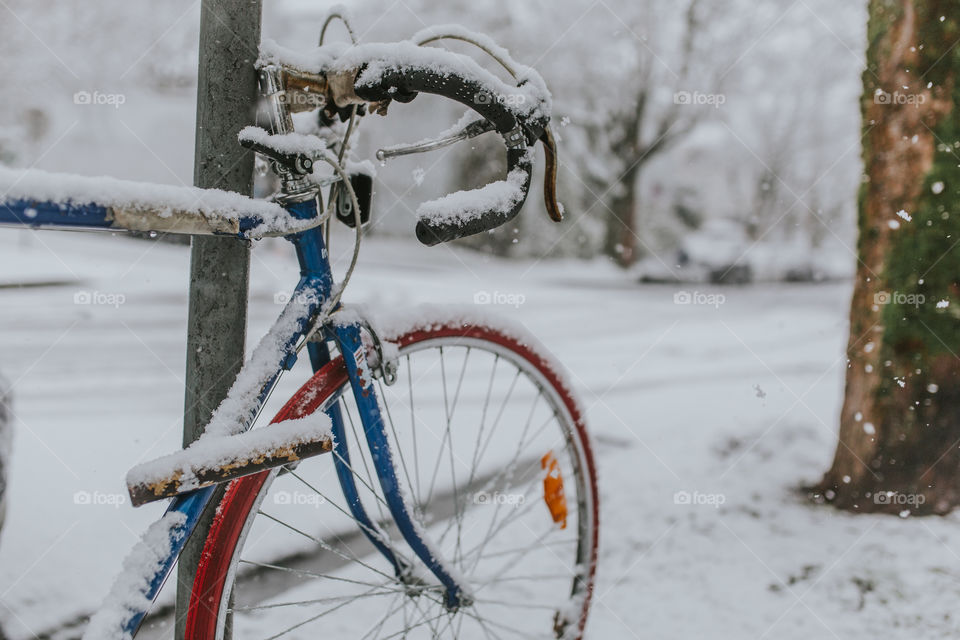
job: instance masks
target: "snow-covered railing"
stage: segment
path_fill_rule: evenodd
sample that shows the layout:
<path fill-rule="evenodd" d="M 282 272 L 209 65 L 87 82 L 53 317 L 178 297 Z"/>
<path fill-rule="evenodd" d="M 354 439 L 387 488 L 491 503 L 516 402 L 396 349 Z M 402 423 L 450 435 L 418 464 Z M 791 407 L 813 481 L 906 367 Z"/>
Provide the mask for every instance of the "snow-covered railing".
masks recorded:
<path fill-rule="evenodd" d="M 35 169 L 12 169 L 0 167 L 0 223 L 36 226 L 97 228 L 209 235 L 214 234 L 240 236 L 251 238 L 292 233 L 312 226 L 316 222 L 294 219 L 278 204 L 220 190 L 157 184 L 123 180 L 107 177 L 92 177 L 48 172 Z"/>

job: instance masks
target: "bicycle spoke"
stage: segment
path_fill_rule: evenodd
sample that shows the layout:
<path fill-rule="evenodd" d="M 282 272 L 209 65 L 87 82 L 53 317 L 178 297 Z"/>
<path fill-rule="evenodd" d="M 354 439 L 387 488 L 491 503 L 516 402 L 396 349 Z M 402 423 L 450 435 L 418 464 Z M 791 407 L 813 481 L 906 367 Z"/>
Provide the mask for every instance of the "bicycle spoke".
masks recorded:
<path fill-rule="evenodd" d="M 450 425 L 449 421 L 450 415 L 448 406 L 446 378 L 442 346 L 439 350 L 439 359 L 441 370 L 441 385 L 443 392 L 444 414 L 446 425 L 444 432 L 433 468 L 433 471 L 425 503 L 428 504 L 432 498 L 444 451 L 444 447 L 449 444 L 450 432 Z"/>
<path fill-rule="evenodd" d="M 375 583 L 367 582 L 348 578 L 331 574 L 315 572 L 272 564 L 254 561 L 241 558 L 238 562 L 259 568 L 287 572 L 306 578 L 338 581 L 365 586 L 379 586 Z"/>
<path fill-rule="evenodd" d="M 532 404 L 519 439 L 519 443 L 513 456 L 502 468 L 501 474 L 509 473 L 513 469 L 521 454 L 525 449 L 527 445 L 526 438 L 533 420 L 537 407 L 542 396 L 542 390 L 538 389 L 538 393 Z M 554 416 L 550 416 L 538 430 L 546 427 L 552 420 Z M 536 438 L 536 434 L 532 437 Z"/>
<path fill-rule="evenodd" d="M 459 494 L 456 479 L 456 473 L 453 448 L 454 449 L 452 432 L 451 427 L 452 417 L 454 409 L 450 408 L 448 402 L 445 360 L 442 346 L 439 351 L 443 393 L 445 422 L 445 440 L 448 444 L 449 461 L 454 504 L 459 504 Z M 458 532 L 457 547 L 454 552 L 454 562 L 459 548 L 459 522 L 458 525 Z M 432 492 L 432 487 L 433 483 L 431 483 L 431 491 L 428 495 L 428 503 Z M 434 479 L 435 479 L 438 468 L 434 470 Z M 457 395 L 459 395 L 459 384 L 457 390 Z M 452 520 L 457 521 L 457 516 Z M 460 381 L 462 383 L 462 371 Z M 466 358 L 463 364 L 466 365 Z"/>
<path fill-rule="evenodd" d="M 352 465 L 345 460 L 335 449 L 332 453 L 353 475 L 365 487 L 373 494 L 375 500 L 381 505 L 388 506 L 384 499 L 374 487 L 373 485 L 364 480 L 364 478 L 356 472 Z M 385 516 L 381 519 L 386 519 Z"/>
<path fill-rule="evenodd" d="M 447 430 L 451 430 L 452 417 L 456 409 L 470 353 L 469 347 L 467 348 L 456 389 L 453 402 L 447 421 Z M 451 480 L 453 487 L 454 501 L 454 505 L 460 505 L 460 497 L 457 484 L 455 459 L 452 432 L 449 436 L 449 458 L 451 473 Z M 456 562 L 461 550 L 461 542 L 463 509 L 455 507 L 454 519 L 457 529 L 457 537 L 456 546 L 453 556 L 453 561 Z"/>
<path fill-rule="evenodd" d="M 488 559 L 528 551 L 533 547 L 539 546 L 544 548 L 559 547 L 571 544 L 573 540 L 558 540 L 549 542 L 539 542 L 532 545 L 526 545 L 518 547 L 513 547 L 483 554 L 483 557 Z M 509 573 L 509 569 L 499 573 L 491 571 L 491 575 L 503 575 Z M 553 531 L 552 529 L 540 536 L 541 540 L 549 533 Z"/>
<path fill-rule="evenodd" d="M 372 636 L 369 635 L 374 632 L 378 635 L 383 626 L 391 616 L 404 606 L 404 600 L 402 595 L 399 595 L 391 604 L 388 608 L 387 613 L 382 616 L 367 632 L 360 640 L 364 640 Z"/>
<path fill-rule="evenodd" d="M 536 501 L 530 499 L 524 506 L 515 508 L 514 513 L 508 513 L 498 525 L 497 516 L 502 505 L 501 502 L 497 504 L 488 529 L 482 542 L 479 546 L 479 550 L 476 559 L 470 569 L 474 570 L 483 550 L 490 541 L 511 521 L 530 510 Z M 540 477 L 535 475 L 519 495 L 526 496 Z M 474 547 L 464 555 L 464 558 L 469 557 L 478 547 Z"/>
<path fill-rule="evenodd" d="M 383 406 L 384 410 L 387 415 L 389 425 L 395 442 L 399 444 L 399 440 L 387 399 L 382 381 L 378 379 L 377 381 L 379 392 L 379 397 Z M 397 446 L 395 448 L 398 455 L 407 485 L 412 492 L 414 486 L 411 479 L 403 451 L 403 447 Z"/>
<path fill-rule="evenodd" d="M 347 509 L 340 506 L 337 502 L 332 500 L 295 472 L 291 470 L 289 474 L 309 488 L 317 495 L 341 513 L 345 515 L 352 520 L 364 531 L 375 537 L 388 547 L 396 556 L 406 559 L 391 542 L 384 531 L 370 527 L 365 523 L 359 520 Z M 349 546 L 344 544 L 349 551 Z"/>
<path fill-rule="evenodd" d="M 488 624 L 523 638 L 532 638 L 536 640 L 542 640 L 544 636 L 541 634 L 533 634 L 521 631 L 515 628 L 488 618 L 482 618 L 477 614 L 465 609 L 463 613 L 477 620 L 481 625 Z"/>
<path fill-rule="evenodd" d="M 520 377 L 521 371 L 517 368 L 517 372 L 512 381 L 510 387 L 491 428 L 490 433 L 479 454 L 477 460 L 477 464 L 481 460 L 489 445 L 499 425 L 504 411 L 510 399 L 515 388 L 516 384 Z"/>
<path fill-rule="evenodd" d="M 471 463 L 471 468 L 477 468 L 478 463 L 477 456 L 481 447 L 481 442 L 486 424 L 486 418 L 492 392 L 497 366 L 500 360 L 499 354 L 495 354 L 493 365 L 491 370 L 483 406 L 480 423 L 478 430 L 476 442 L 474 449 L 473 459 Z"/>
<path fill-rule="evenodd" d="M 296 528 L 261 510 L 257 513 L 303 536 L 309 540 L 315 543 L 322 548 L 336 555 L 349 562 L 354 562 L 388 579 L 393 580 L 393 576 L 387 574 L 364 562 L 355 556 L 351 557 L 335 549 L 327 543 Z"/>
<path fill-rule="evenodd" d="M 515 560 L 516 558 L 521 557 L 533 550 L 539 547 L 544 548 L 543 542 L 553 531 L 552 529 L 545 532 L 531 543 L 514 551 L 512 554 L 495 554 L 498 555 L 509 555 L 508 560 L 494 573 L 505 573 Z M 487 556 L 488 561 L 491 556 Z"/>
<path fill-rule="evenodd" d="M 383 637 L 382 640 L 390 640 L 391 638 L 395 638 L 407 633 L 413 629 L 417 628 L 436 620 L 440 619 L 446 615 L 445 612 L 426 620 L 420 622 L 406 629 L 403 629 L 399 631 Z"/>
<path fill-rule="evenodd" d="M 521 453 L 525 448 L 524 438 L 528 431 L 534 415 L 536 407 L 542 395 L 542 390 L 538 390 L 538 394 L 535 398 L 530 410 L 528 417 L 523 430 L 521 434 L 520 443 L 510 461 L 503 466 L 500 472 L 493 477 L 483 488 L 483 490 L 488 490 L 496 488 L 501 478 L 505 478 L 512 473 Z M 468 481 L 468 485 L 472 484 L 477 466 L 477 461 L 475 461 Z M 448 526 L 441 535 L 439 539 L 441 543 L 454 523 L 451 521 Z M 550 424 L 551 416 L 544 424 L 542 428 Z M 499 512 L 499 503 L 494 514 L 494 519 Z"/>
<path fill-rule="evenodd" d="M 340 604 L 339 604 L 334 607 L 314 616 L 292 626 L 284 630 L 277 634 L 270 636 L 265 640 L 275 640 L 299 628 L 346 606 L 350 602 L 345 602 Z M 365 594 L 358 594 L 361 596 Z"/>
<path fill-rule="evenodd" d="M 417 438 L 415 412 L 413 390 L 413 379 L 411 369 L 411 359 L 409 355 L 406 357 L 407 363 L 407 374 L 409 394 L 409 400 L 411 420 L 411 433 L 413 441 L 415 475 L 416 479 L 416 498 L 417 504 L 421 504 L 422 492 L 420 482 L 419 449 L 417 445 Z"/>
<path fill-rule="evenodd" d="M 433 495 L 437 477 L 440 467 L 441 462 L 443 457 L 444 449 L 447 444 L 449 430 L 445 430 L 444 435 L 440 443 L 440 447 L 438 450 L 437 458 L 434 465 L 434 469 L 428 491 L 427 497 L 423 504 L 429 504 Z"/>
<path fill-rule="evenodd" d="M 441 630 L 436 627 L 437 618 L 430 618 L 430 608 L 429 606 L 421 608 L 420 603 L 415 600 L 413 602 L 415 607 L 420 614 L 420 618 L 417 622 L 418 626 L 421 623 L 425 623 L 430 627 L 433 637 L 436 638 L 443 637 L 440 635 Z M 405 623 L 405 630 L 409 631 L 413 627 L 408 624 L 410 623 Z M 432 602 L 434 604 L 438 604 L 442 607 L 441 603 Z M 441 614 L 445 613 L 443 610 Z"/>
<path fill-rule="evenodd" d="M 501 636 L 489 630 L 484 620 L 476 616 L 475 619 L 478 622 L 487 638 L 491 640 L 501 640 Z"/>
<path fill-rule="evenodd" d="M 459 400 L 466 369 L 471 351 L 470 347 L 466 347 L 464 358 L 458 380 L 457 385 L 449 415 L 448 420 L 451 421 L 458 405 Z"/>
<path fill-rule="evenodd" d="M 473 585 L 474 592 L 477 592 L 484 587 L 491 584 L 524 580 L 535 581 L 542 581 L 574 578 L 575 574 L 571 572 L 562 574 L 529 574 L 517 576 L 513 576 L 505 577 L 501 575 L 496 578 L 483 582 L 474 582 Z"/>
<path fill-rule="evenodd" d="M 346 600 L 354 600 L 357 598 L 356 594 L 342 596 L 334 596 L 296 601 L 247 606 L 241 607 L 234 606 L 231 610 L 232 613 L 263 610 L 286 607 L 336 602 L 340 602 Z M 363 597 L 373 597 L 385 595 L 394 595 L 398 593 L 404 593 L 404 589 L 388 589 L 390 590 L 372 591 L 364 592 Z"/>
<path fill-rule="evenodd" d="M 371 634 L 376 632 L 376 637 L 379 638 L 379 633 L 389 618 L 402 608 L 404 612 L 404 628 L 398 633 L 405 633 L 411 629 L 427 624 L 433 628 L 431 622 L 443 615 L 428 620 L 429 615 L 429 611 L 425 612 L 420 608 L 419 603 L 413 601 L 414 605 L 421 614 L 420 620 L 415 625 L 409 625 L 406 619 L 406 615 L 408 610 L 405 605 L 409 603 L 404 598 L 400 598 L 399 603 L 388 608 L 387 613 L 359 639 L 364 640 L 372 637 Z M 394 637 L 398 634 L 394 633 L 384 638 Z"/>
<path fill-rule="evenodd" d="M 556 611 L 556 607 L 552 605 L 533 603 L 528 601 L 518 602 L 511 602 L 493 599 L 476 598 L 474 602 L 500 606 L 525 609 L 539 609 L 543 610 Z"/>
<path fill-rule="evenodd" d="M 456 638 L 460 638 L 464 621 L 465 621 L 465 616 L 460 615 L 462 616 L 459 616 L 459 620 L 457 626 L 457 631 L 454 637 Z"/>

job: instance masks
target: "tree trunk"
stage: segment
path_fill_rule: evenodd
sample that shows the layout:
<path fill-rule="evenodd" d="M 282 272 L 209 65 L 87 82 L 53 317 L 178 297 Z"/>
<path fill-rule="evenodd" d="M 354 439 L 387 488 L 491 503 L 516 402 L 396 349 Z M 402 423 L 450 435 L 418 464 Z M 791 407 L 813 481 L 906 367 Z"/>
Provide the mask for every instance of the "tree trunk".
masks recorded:
<path fill-rule="evenodd" d="M 639 187 L 638 182 L 639 164 L 629 170 L 622 180 L 622 192 L 615 197 L 610 202 L 605 233 L 605 253 L 616 260 L 617 264 L 625 268 L 631 266 L 637 258 L 637 237 L 636 220 L 639 196 Z"/>
<path fill-rule="evenodd" d="M 846 388 L 840 423 L 839 443 L 832 466 L 816 489 L 818 497 L 851 511 L 926 514 L 948 512 L 960 502 L 960 311 L 960 179 L 956 147 L 960 138 L 956 106 L 960 93 L 956 84 L 960 55 L 954 47 L 960 33 L 960 19 L 955 0 L 870 0 L 867 61 L 862 102 L 865 178 L 859 198 L 859 261 L 851 307 Z"/>

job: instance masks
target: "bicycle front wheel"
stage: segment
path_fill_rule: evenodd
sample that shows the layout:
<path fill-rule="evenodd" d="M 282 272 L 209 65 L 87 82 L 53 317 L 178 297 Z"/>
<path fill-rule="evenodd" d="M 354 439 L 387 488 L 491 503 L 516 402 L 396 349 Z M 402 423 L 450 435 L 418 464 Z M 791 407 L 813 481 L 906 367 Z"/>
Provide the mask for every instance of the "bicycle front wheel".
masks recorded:
<path fill-rule="evenodd" d="M 581 410 L 546 353 L 512 331 L 457 321 L 410 329 L 391 339 L 399 345 L 398 380 L 390 387 L 377 380 L 376 389 L 406 499 L 431 544 L 462 577 L 472 601 L 454 612 L 444 608 L 442 588 L 393 528 L 366 444 L 342 360 L 337 358 L 312 377 L 280 412 L 278 419 L 300 417 L 338 404 L 343 414 L 350 454 L 349 467 L 367 511 L 390 550 L 414 569 L 415 580 L 397 578 L 390 563 L 368 543 L 339 490 L 331 460 L 324 456 L 305 461 L 293 469 L 258 473 L 232 482 L 221 502 L 195 578 L 187 621 L 187 638 L 304 638 L 321 636 L 349 638 L 581 638 L 586 620 L 595 572 L 598 530 L 598 507 L 595 468 Z"/>

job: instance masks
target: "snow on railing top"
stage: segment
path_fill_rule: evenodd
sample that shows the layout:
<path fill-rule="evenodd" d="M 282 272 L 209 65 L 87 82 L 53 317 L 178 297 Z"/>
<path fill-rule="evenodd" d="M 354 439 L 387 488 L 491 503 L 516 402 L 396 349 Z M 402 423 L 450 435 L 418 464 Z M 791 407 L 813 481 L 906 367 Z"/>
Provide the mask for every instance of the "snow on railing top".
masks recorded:
<path fill-rule="evenodd" d="M 247 236 L 255 236 L 294 232 L 305 223 L 290 216 L 276 203 L 253 199 L 240 194 L 221 190 L 137 182 L 105 177 L 92 177 L 48 172 L 35 169 L 12 169 L 0 167 L 0 205 L 18 201 L 49 202 L 64 205 L 93 205 L 120 211 L 151 213 L 154 220 L 170 220 L 175 217 L 197 217 L 211 222 L 215 228 L 220 221 L 231 223 L 233 227 L 242 219 L 259 219 L 259 223 Z"/>
<path fill-rule="evenodd" d="M 551 97 L 541 76 L 533 69 L 517 65 L 523 82 L 519 87 L 507 83 L 482 67 L 470 57 L 443 49 L 417 45 L 413 40 L 390 43 L 372 43 L 353 46 L 342 43 L 325 45 L 308 52 L 296 52 L 281 46 L 269 39 L 263 39 L 258 65 L 287 65 L 306 72 L 321 74 L 348 72 L 363 68 L 356 81 L 357 86 L 370 86 L 376 84 L 385 73 L 400 69 L 420 69 L 446 76 L 454 75 L 480 83 L 494 96 L 504 96 L 505 107 L 521 117 L 548 118 L 551 112 Z M 459 32 L 493 43 L 485 35 L 472 33 L 461 27 L 456 27 Z M 510 57 L 506 51 L 498 47 L 498 51 Z"/>

